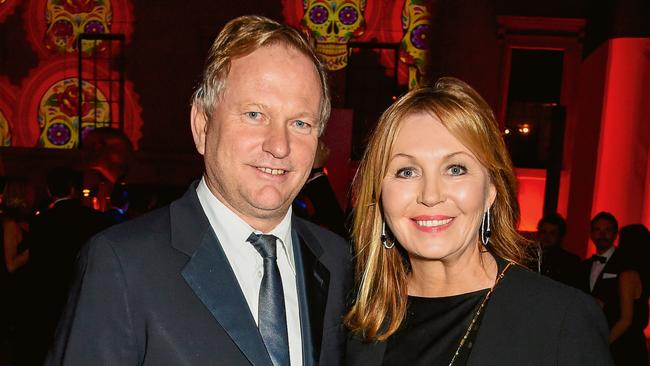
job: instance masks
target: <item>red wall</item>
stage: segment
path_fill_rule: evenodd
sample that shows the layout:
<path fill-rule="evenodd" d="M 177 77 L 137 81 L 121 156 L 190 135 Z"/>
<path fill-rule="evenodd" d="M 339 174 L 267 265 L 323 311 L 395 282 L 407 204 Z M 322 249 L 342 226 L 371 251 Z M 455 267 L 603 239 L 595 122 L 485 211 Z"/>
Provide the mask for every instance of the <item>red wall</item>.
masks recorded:
<path fill-rule="evenodd" d="M 574 141 L 572 154 L 570 188 L 567 213 L 567 235 L 565 239 L 566 248 L 580 255 L 586 254 L 594 184 L 596 169 L 596 161 L 594 157 L 597 156 L 605 81 L 603 76 L 606 72 L 608 49 L 607 42 L 583 61 L 578 81 L 577 104 L 577 118 L 575 135 L 581 137 Z"/>
<path fill-rule="evenodd" d="M 583 62 L 579 79 L 577 137 L 574 145 L 569 198 L 567 245 L 574 252 L 585 255 L 594 251 L 589 244 L 588 233 L 590 218 L 599 211 L 609 211 L 617 217 L 621 226 L 633 223 L 643 223 L 650 227 L 650 158 L 650 53 L 650 38 L 617 38 L 604 43 Z"/>
<path fill-rule="evenodd" d="M 646 206 L 650 199 L 650 189 L 646 175 L 649 161 L 650 137 L 650 38 L 621 38 L 608 41 L 608 56 L 600 135 L 600 144 L 597 165 L 592 214 L 602 210 L 611 211 L 619 220 L 621 225 L 636 223 L 650 224 L 647 214 L 650 207 Z"/>

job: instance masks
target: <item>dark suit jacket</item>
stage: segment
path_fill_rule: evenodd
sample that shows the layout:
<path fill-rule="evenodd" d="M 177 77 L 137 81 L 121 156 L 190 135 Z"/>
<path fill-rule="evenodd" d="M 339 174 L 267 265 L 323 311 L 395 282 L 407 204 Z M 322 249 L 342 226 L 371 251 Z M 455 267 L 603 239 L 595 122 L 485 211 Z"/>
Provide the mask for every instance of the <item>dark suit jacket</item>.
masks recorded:
<path fill-rule="evenodd" d="M 491 366 L 560 365 L 572 366 L 581 365 L 589 366 L 612 365 L 607 342 L 607 329 L 602 313 L 594 301 L 579 290 L 566 286 L 523 268 L 517 266 L 510 269 L 494 291 L 478 330 L 467 365 Z M 381 365 L 386 343 L 364 343 L 355 336 L 349 338 L 347 346 L 346 365 Z"/>
<path fill-rule="evenodd" d="M 36 358 L 41 365 L 49 346 L 52 341 L 57 323 L 65 304 L 69 288 L 73 280 L 75 271 L 75 260 L 83 244 L 94 235 L 108 226 L 107 222 L 99 212 L 82 205 L 81 201 L 76 199 L 67 199 L 55 203 L 52 207 L 35 217 L 25 238 L 24 244 L 30 251 L 30 258 L 24 273 L 26 282 L 25 287 L 26 297 L 20 300 L 25 302 L 20 309 L 25 312 L 21 319 L 21 331 L 26 331 L 24 343 L 28 343 L 30 357 Z"/>
<path fill-rule="evenodd" d="M 142 217 L 111 228 L 95 237 L 84 249 L 79 261 L 79 273 L 57 332 L 56 342 L 49 355 L 47 365 L 272 365 L 259 332 L 228 261 L 201 207 L 193 185 L 184 196 L 169 206 Z M 352 280 L 350 252 L 346 242 L 336 235 L 300 219 L 293 218 L 292 225 L 305 364 L 335 365 L 340 363 L 345 340 L 341 319 L 345 309 L 345 299 Z"/>
<path fill-rule="evenodd" d="M 600 301 L 607 320 L 610 327 L 617 321 L 620 316 L 620 309 L 618 289 L 618 276 L 625 268 L 624 258 L 622 258 L 619 251 L 615 250 L 601 272 L 594 286 L 593 290 L 590 291 L 589 284 L 590 273 L 593 260 L 590 258 L 582 262 L 582 267 L 583 289 Z"/>
<path fill-rule="evenodd" d="M 109 226 L 109 222 L 104 218 L 100 212 L 84 206 L 79 199 L 66 199 L 56 203 L 50 208 L 34 218 L 24 244 L 30 251 L 29 270 L 37 276 L 36 283 L 41 284 L 47 283 L 46 287 L 52 287 L 56 281 L 57 291 L 61 281 L 67 286 L 74 276 L 75 260 L 83 244 L 94 235 Z M 49 288 L 52 292 L 56 289 Z M 65 291 L 62 296 L 65 298 Z"/>
<path fill-rule="evenodd" d="M 580 264 L 581 262 L 580 257 L 563 249 L 561 246 L 554 246 L 543 249 L 541 263 L 541 272 L 542 274 L 555 280 L 571 286 L 577 287 L 581 286 L 578 282 Z"/>

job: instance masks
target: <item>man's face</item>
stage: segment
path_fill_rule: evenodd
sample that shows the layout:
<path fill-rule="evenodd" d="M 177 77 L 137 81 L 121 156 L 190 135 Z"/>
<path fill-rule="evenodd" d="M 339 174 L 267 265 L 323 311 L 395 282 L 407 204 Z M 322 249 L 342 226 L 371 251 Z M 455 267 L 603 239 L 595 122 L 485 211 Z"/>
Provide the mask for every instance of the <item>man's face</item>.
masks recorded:
<path fill-rule="evenodd" d="M 596 247 L 598 253 L 601 254 L 606 251 L 613 246 L 614 242 L 616 238 L 617 234 L 614 223 L 609 220 L 601 219 L 594 222 L 591 227 L 590 237 Z"/>
<path fill-rule="evenodd" d="M 539 243 L 544 247 L 553 247 L 561 245 L 561 238 L 560 229 L 557 225 L 550 223 L 544 222 L 539 225 L 537 234 Z"/>
<path fill-rule="evenodd" d="M 209 122 L 195 106 L 192 111 L 192 127 L 195 143 L 199 152 L 204 156 L 206 182 L 212 193 L 255 229 L 268 232 L 280 222 L 309 175 L 318 143 L 319 117 L 321 94 L 320 80 L 315 65 L 308 57 L 296 50 L 281 44 L 263 47 L 246 56 L 232 60 L 223 92 L 216 102 L 212 118 Z"/>

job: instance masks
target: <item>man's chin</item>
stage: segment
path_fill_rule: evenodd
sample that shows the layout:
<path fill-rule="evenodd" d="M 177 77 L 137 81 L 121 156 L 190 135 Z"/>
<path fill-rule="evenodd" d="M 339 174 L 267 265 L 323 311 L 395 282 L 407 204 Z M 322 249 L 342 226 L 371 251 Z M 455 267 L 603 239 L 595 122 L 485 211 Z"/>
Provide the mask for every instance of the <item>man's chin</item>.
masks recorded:
<path fill-rule="evenodd" d="M 292 200 L 281 199 L 280 196 L 276 198 L 263 200 L 258 199 L 250 203 L 251 209 L 255 211 L 258 217 L 268 217 L 270 218 L 280 216 L 284 216 L 288 210 L 291 204 Z"/>
<path fill-rule="evenodd" d="M 607 244 L 598 245 L 597 243 L 596 247 L 598 250 L 598 251 L 602 252 L 606 251 L 612 247 L 613 245 L 614 244 L 605 243 Z"/>

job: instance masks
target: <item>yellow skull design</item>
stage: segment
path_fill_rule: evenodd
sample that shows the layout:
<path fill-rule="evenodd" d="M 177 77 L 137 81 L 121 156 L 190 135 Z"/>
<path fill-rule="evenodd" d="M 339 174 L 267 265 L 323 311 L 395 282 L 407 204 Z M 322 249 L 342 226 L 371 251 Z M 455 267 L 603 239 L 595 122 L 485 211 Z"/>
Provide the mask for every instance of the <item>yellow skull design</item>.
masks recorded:
<path fill-rule="evenodd" d="M 10 131 L 9 124 L 6 118 L 2 112 L 1 110 L 0 112 L 0 146 L 10 146 L 11 144 L 11 136 Z"/>
<path fill-rule="evenodd" d="M 77 146 L 79 133 L 79 120 L 78 115 L 79 91 L 77 79 L 69 78 L 58 82 L 48 89 L 40 103 L 38 117 L 41 133 L 37 146 L 52 148 L 71 148 Z M 93 85 L 87 82 L 83 82 L 82 94 L 81 117 L 82 136 L 94 128 L 110 125 L 110 111 L 109 106 L 103 93 Z"/>
<path fill-rule="evenodd" d="M 328 69 L 333 71 L 343 69 L 347 64 L 347 44 L 350 39 L 362 35 L 365 29 L 365 20 L 363 14 L 366 2 L 365 0 L 303 0 L 305 13 L 301 21 L 302 26 L 310 31 L 316 42 L 316 51 L 324 60 Z"/>
<path fill-rule="evenodd" d="M 402 27 L 405 32 L 401 42 L 400 55 L 400 60 L 409 66 L 409 89 L 413 89 L 419 85 L 422 77 L 425 72 L 428 53 L 429 43 L 428 39 L 431 19 L 431 14 L 428 7 L 431 1 L 419 0 L 405 0 L 402 15 Z"/>
<path fill-rule="evenodd" d="M 72 53 L 77 51 L 77 38 L 82 33 L 110 33 L 112 18 L 112 14 L 110 0 L 48 0 L 46 10 L 46 20 L 47 28 L 45 38 L 45 44 L 48 49 L 60 53 Z M 85 53 L 90 53 L 95 47 L 93 43 L 89 42 L 81 47 Z M 105 52 L 106 42 L 97 41 L 98 52 Z"/>

